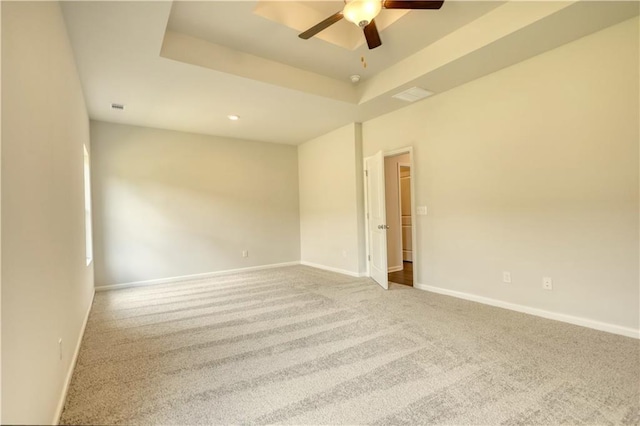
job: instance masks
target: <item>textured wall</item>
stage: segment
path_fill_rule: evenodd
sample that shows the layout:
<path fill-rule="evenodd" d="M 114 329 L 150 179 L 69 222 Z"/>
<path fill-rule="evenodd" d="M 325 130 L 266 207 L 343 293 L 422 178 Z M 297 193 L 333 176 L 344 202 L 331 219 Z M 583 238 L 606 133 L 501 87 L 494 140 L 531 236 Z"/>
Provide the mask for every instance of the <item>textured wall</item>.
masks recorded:
<path fill-rule="evenodd" d="M 96 286 L 172 277 L 293 261 L 298 261 L 300 256 L 298 191 L 297 146 L 256 142 L 92 121 L 91 128 L 93 155 L 94 240 L 96 269 Z M 248 257 L 242 258 L 242 250 L 248 250 Z"/>
<path fill-rule="evenodd" d="M 359 124 L 349 124 L 325 135 L 298 146 L 300 186 L 301 256 L 302 261 L 308 262 L 353 273 L 358 273 L 365 268 L 361 254 L 363 222 L 361 218 L 363 214 L 362 186 L 362 161 L 359 157 Z"/>
<path fill-rule="evenodd" d="M 364 156 L 410 145 L 414 146 L 415 205 L 428 205 L 428 216 L 416 216 L 419 276 L 420 283 L 636 329 L 639 325 L 638 224 L 639 69 L 638 64 L 638 19 L 635 18 L 403 109 L 363 123 Z M 542 290 L 542 276 L 553 277 L 554 291 Z M 502 283 L 502 271 L 511 271 L 513 284 Z"/>
<path fill-rule="evenodd" d="M 83 143 L 89 145 L 89 123 L 73 55 L 58 2 L 2 2 L 2 296 L 2 424 L 49 424 L 57 421 L 56 414 L 85 316 L 93 294 L 93 267 L 86 265 L 85 250 L 83 161 Z M 60 359 L 58 339 L 62 339 L 62 355 Z"/>

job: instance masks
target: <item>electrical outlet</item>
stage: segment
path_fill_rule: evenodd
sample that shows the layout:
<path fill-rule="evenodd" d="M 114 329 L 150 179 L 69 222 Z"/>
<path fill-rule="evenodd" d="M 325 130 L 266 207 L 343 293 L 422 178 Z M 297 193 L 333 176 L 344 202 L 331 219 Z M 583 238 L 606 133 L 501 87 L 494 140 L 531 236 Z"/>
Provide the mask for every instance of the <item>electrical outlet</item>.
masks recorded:
<path fill-rule="evenodd" d="M 63 356 L 62 349 L 62 338 L 59 338 L 58 342 L 59 350 L 59 360 L 62 360 L 62 354 Z"/>
<path fill-rule="evenodd" d="M 503 282 L 506 283 L 511 283 L 511 276 L 510 272 L 504 271 L 503 272 Z"/>
<path fill-rule="evenodd" d="M 248 250 L 243 250 L 242 252 L 242 256 L 243 258 L 247 258 L 248 256 Z"/>
<path fill-rule="evenodd" d="M 553 285 L 552 278 L 550 277 L 543 277 L 542 287 L 547 290 L 551 290 L 553 289 Z"/>
<path fill-rule="evenodd" d="M 417 206 L 417 215 L 427 215 L 427 206 Z"/>

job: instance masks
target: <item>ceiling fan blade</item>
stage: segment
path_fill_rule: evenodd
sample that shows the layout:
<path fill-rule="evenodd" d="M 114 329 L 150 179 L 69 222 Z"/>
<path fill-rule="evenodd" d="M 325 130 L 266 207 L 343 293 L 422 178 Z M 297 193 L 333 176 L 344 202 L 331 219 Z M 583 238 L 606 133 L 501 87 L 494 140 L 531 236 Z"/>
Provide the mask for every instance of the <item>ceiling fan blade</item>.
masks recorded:
<path fill-rule="evenodd" d="M 429 0 L 425 1 L 421 0 L 385 0 L 383 3 L 383 7 L 387 9 L 440 9 L 445 1 L 443 0 Z"/>
<path fill-rule="evenodd" d="M 330 26 L 335 23 L 339 21 L 343 18 L 343 13 L 340 11 L 324 20 L 312 27 L 300 34 L 299 33 L 299 37 L 306 40 L 312 37 Z"/>
<path fill-rule="evenodd" d="M 369 24 L 364 27 L 364 33 L 369 49 L 373 49 L 380 46 L 382 44 L 379 33 L 375 24 L 375 20 L 372 20 Z"/>

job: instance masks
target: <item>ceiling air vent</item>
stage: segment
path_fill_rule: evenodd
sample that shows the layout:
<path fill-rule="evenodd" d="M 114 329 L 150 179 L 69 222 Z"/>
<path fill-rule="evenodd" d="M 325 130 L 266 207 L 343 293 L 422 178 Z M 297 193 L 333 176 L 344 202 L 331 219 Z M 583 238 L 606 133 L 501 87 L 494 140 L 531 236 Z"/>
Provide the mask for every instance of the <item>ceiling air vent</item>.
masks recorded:
<path fill-rule="evenodd" d="M 417 87 L 413 87 L 404 91 L 392 96 L 394 98 L 409 102 L 413 102 L 433 95 L 433 92 Z"/>
<path fill-rule="evenodd" d="M 117 110 L 123 110 L 125 109 L 125 105 L 122 104 L 112 103 L 111 106 L 112 109 Z"/>

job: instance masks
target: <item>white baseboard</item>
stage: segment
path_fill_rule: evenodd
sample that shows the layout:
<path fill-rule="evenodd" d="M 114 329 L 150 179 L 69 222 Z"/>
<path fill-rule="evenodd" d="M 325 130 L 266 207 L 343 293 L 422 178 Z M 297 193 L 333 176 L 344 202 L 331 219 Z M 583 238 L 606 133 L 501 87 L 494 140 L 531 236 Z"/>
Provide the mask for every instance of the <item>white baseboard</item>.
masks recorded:
<path fill-rule="evenodd" d="M 418 289 L 467 300 L 536 316 L 559 321 L 589 328 L 638 339 L 640 339 L 640 330 L 631 328 L 570 315 L 548 311 L 540 309 L 499 300 L 476 295 L 418 283 L 414 283 L 414 287 Z"/>
<path fill-rule="evenodd" d="M 71 381 L 78 358 L 84 334 L 95 296 L 95 291 L 94 291 L 81 328 L 79 336 L 67 374 L 64 384 L 63 389 L 52 424 L 57 425 L 59 424 L 60 419 L 68 393 Z"/>
<path fill-rule="evenodd" d="M 367 275 L 364 273 L 358 273 L 338 268 L 331 267 L 323 265 L 305 261 L 298 262 L 302 265 L 313 267 L 319 269 L 325 270 L 342 274 L 354 277 L 361 277 Z"/>
<path fill-rule="evenodd" d="M 203 279 L 233 273 L 255 271 L 290 266 L 299 265 L 300 261 L 292 261 L 294 262 L 289 262 L 256 266 L 250 267 L 227 270 L 212 272 L 189 275 L 164 278 L 116 284 L 99 286 L 94 289 L 97 291 L 105 291 L 136 287 L 150 286 L 154 285 L 174 283 L 179 282 L 198 279 Z"/>
<path fill-rule="evenodd" d="M 388 267 L 388 273 L 397 272 L 403 270 L 403 265 L 399 265 L 401 266 L 396 266 Z"/>

